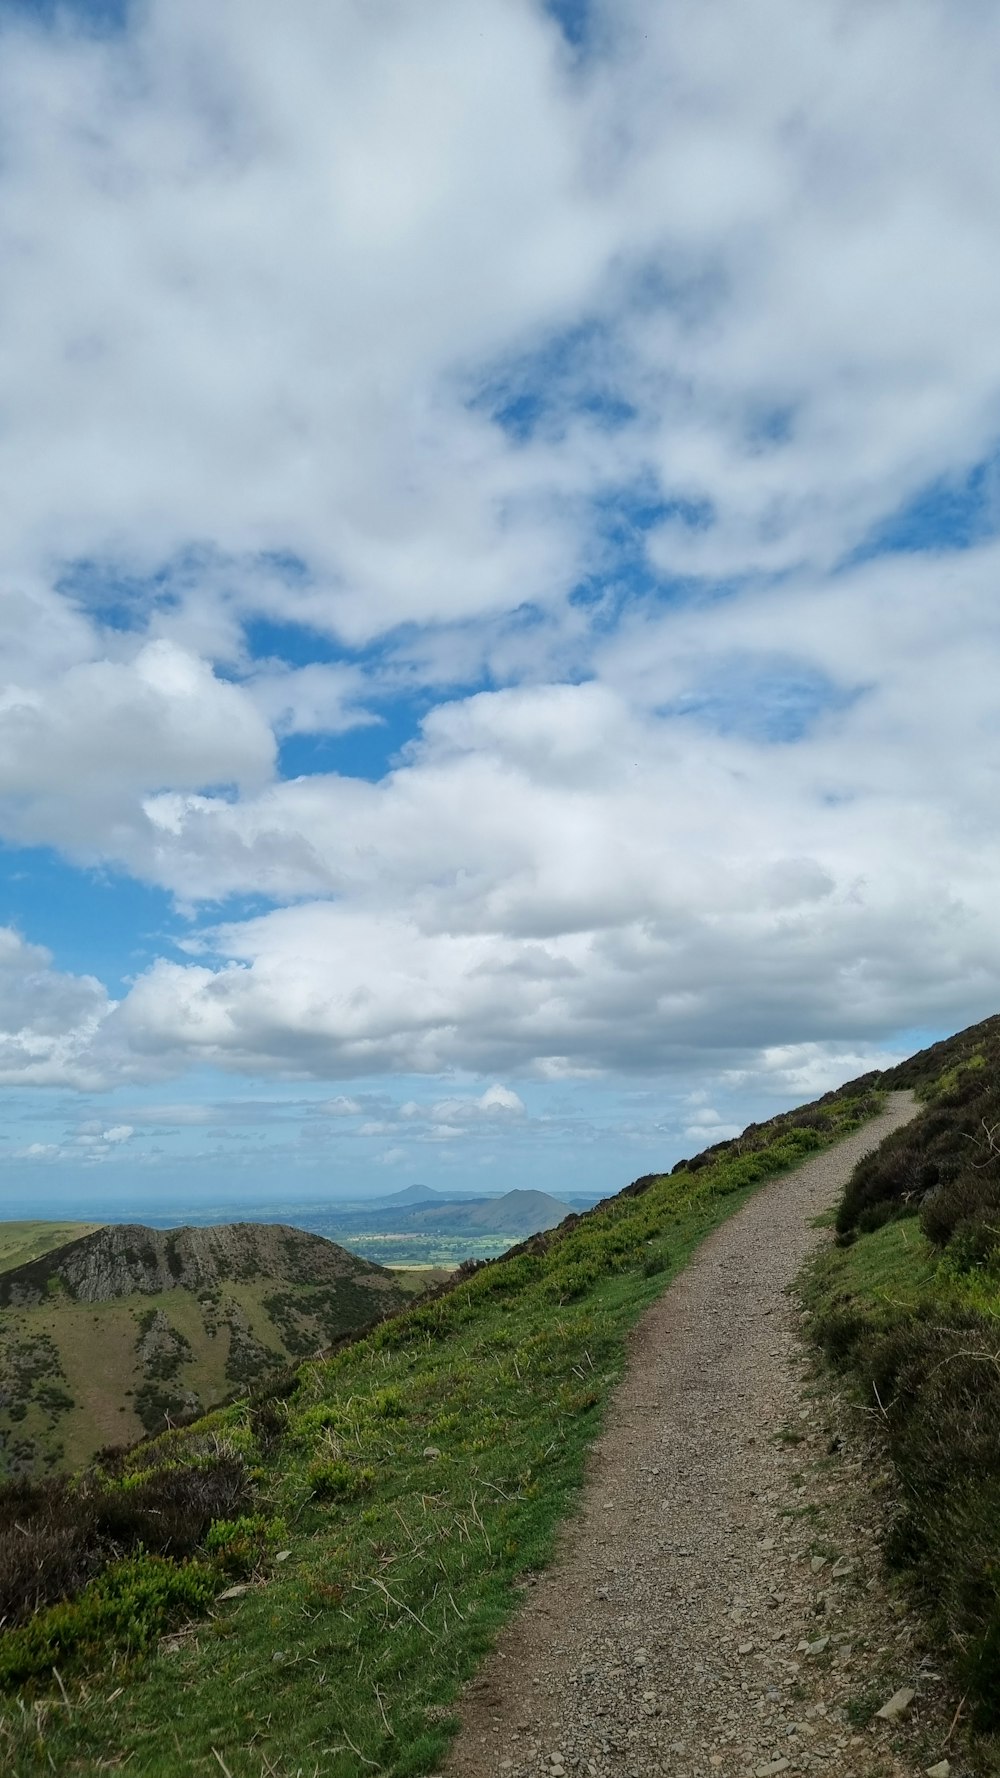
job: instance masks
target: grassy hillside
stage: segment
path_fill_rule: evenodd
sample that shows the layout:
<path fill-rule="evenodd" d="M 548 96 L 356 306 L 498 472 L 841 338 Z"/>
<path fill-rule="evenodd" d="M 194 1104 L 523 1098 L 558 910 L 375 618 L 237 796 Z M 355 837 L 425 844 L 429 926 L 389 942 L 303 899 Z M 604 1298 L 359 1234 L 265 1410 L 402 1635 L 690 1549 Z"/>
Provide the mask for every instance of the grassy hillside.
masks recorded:
<path fill-rule="evenodd" d="M 833 1362 L 854 1378 L 863 1403 L 884 1435 L 899 1477 L 902 1505 L 888 1554 L 918 1586 L 928 1613 L 957 1656 L 964 1688 L 983 1728 L 1000 1731 L 1000 1143 L 1000 1019 L 993 1018 L 917 1056 L 884 1078 L 888 1086 L 911 1085 L 926 1102 L 920 1118 L 894 1135 L 856 1169 L 837 1217 L 839 1244 L 816 1261 L 804 1285 L 816 1335 Z"/>
<path fill-rule="evenodd" d="M 844 1092 L 758 1128 L 666 1175 L 645 1177 L 593 1212 L 457 1278 L 453 1287 L 324 1361 L 304 1364 L 281 1392 L 255 1396 L 107 1462 L 74 1482 L 0 1490 L 0 1723 L 0 1763 L 20 1778 L 54 1769 L 88 1775 L 126 1761 L 135 1778 L 171 1778 L 222 1770 L 237 1778 L 322 1772 L 330 1778 L 357 1778 L 376 1769 L 399 1778 L 432 1770 L 448 1743 L 450 1705 L 515 1604 L 526 1573 L 546 1561 L 556 1525 L 571 1503 L 608 1393 L 624 1367 L 628 1330 L 704 1236 L 761 1184 L 854 1127 L 877 1107 L 876 1095 Z M 210 1607 L 214 1613 L 149 1655 L 162 1633 Z"/>
<path fill-rule="evenodd" d="M 74 1222 L 27 1221 L 0 1222 L 0 1274 L 30 1262 L 59 1247 L 95 1231 L 101 1225 Z"/>
<path fill-rule="evenodd" d="M 399 1307 L 423 1287 L 418 1280 L 392 1275 L 316 1236 L 266 1225 L 226 1225 L 212 1229 L 167 1232 L 110 1226 L 38 1253 L 39 1239 L 22 1244 L 37 1251 L 0 1277 L 0 1475 L 79 1466 L 105 1445 L 125 1443 L 230 1397 L 234 1392 Z"/>

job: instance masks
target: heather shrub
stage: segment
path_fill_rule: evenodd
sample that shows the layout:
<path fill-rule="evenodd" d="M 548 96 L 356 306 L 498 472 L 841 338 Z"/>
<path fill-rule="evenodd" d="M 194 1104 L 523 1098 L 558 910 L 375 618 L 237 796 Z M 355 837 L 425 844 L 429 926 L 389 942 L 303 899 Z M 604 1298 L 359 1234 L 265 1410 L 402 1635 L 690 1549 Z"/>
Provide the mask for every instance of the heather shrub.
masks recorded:
<path fill-rule="evenodd" d="M 197 1551 L 214 1520 L 230 1518 L 253 1501 L 254 1488 L 243 1461 L 229 1455 L 191 1465 L 170 1464 L 114 1479 L 101 1472 L 91 1472 L 79 1482 L 67 1477 L 0 1483 L 0 1618 L 6 1626 L 20 1625 L 34 1613 L 83 1589 L 110 1564 L 137 1550 L 184 1559 Z"/>

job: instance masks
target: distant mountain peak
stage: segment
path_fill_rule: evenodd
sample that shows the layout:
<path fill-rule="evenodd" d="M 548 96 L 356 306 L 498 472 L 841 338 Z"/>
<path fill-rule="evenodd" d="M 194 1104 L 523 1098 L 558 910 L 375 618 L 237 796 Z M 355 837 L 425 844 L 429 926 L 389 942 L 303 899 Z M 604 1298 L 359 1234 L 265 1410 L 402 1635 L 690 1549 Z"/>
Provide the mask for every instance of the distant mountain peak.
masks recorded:
<path fill-rule="evenodd" d="M 416 1205 L 442 1202 L 442 1194 L 423 1184 L 414 1183 L 398 1191 L 372 1199 L 370 1202 L 381 1207 Z"/>

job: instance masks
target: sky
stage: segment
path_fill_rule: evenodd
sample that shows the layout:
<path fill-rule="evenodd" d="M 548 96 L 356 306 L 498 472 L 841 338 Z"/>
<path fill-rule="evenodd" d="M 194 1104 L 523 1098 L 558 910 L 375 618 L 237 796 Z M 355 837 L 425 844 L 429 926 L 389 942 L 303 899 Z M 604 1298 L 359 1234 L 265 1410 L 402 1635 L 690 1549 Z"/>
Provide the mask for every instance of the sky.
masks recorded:
<path fill-rule="evenodd" d="M 996 1010 L 1000 1002 L 1000 598 L 1000 11 L 979 0 L 373 0 L 120 0 L 78 5 L 0 0 L 0 1201 L 13 1216 L 293 1202 L 427 1185 L 605 1191 Z"/>

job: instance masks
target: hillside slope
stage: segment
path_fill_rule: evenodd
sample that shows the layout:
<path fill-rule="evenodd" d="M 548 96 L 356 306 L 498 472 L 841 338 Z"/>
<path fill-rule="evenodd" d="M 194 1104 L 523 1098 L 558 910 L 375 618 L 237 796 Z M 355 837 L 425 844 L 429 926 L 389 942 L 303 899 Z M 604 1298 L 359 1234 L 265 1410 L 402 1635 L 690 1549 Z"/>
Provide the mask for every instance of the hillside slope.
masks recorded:
<path fill-rule="evenodd" d="M 862 1086 L 759 1126 L 672 1174 L 646 1176 L 592 1211 L 531 1239 L 498 1261 L 460 1273 L 451 1288 L 321 1362 L 307 1362 L 279 1395 L 258 1394 L 106 1464 L 72 1486 L 0 1494 L 0 1696 L 11 1694 L 0 1721 L 0 1749 L 20 1778 L 57 1769 L 88 1777 L 126 1759 L 137 1778 L 168 1778 L 221 1768 L 239 1778 L 322 1770 L 325 1778 L 358 1778 L 376 1768 L 406 1778 L 434 1769 L 447 1743 L 449 1706 L 515 1604 L 527 1573 L 546 1562 L 558 1521 L 573 1501 L 606 1399 L 625 1365 L 629 1331 L 702 1239 L 761 1185 L 865 1122 L 882 1102 Z M 143 1659 L 165 1630 L 204 1608 L 225 1591 L 211 1624 L 168 1645 L 169 1657 Z M 55 1666 L 71 1704 L 45 1713 L 44 1739 L 15 1692 L 47 1696 Z"/>
<path fill-rule="evenodd" d="M 84 1461 L 105 1444 L 128 1442 L 179 1417 L 211 1406 L 237 1390 L 401 1306 L 408 1298 L 392 1274 L 320 1237 L 283 1225 L 234 1224 L 163 1231 L 135 1225 L 109 1225 L 78 1237 L 0 1275 L 0 1473 L 20 1473 Z"/>
<path fill-rule="evenodd" d="M 803 1287 L 817 1338 L 835 1364 L 853 1379 L 866 1414 L 876 1405 L 876 1419 L 899 1480 L 902 1501 L 889 1556 L 915 1583 L 944 1644 L 956 1651 L 963 1689 L 981 1725 L 1000 1735 L 1000 1368 L 997 1328 L 1000 1317 L 1000 1017 L 993 1017 L 921 1053 L 884 1076 L 887 1085 L 911 1087 L 925 1103 L 922 1114 L 855 1169 L 837 1216 L 839 1243 L 814 1266 Z"/>
<path fill-rule="evenodd" d="M 101 1225 L 88 1223 L 41 1221 L 0 1221 L 0 1273 L 23 1265 L 56 1248 L 94 1232 Z"/>
<path fill-rule="evenodd" d="M 702 1245 L 681 1277 L 648 1310 L 632 1343 L 627 1375 L 616 1394 L 572 1526 L 542 1584 L 530 1590 L 461 1704 L 462 1729 L 444 1769 L 448 1778 L 495 1778 L 505 1771 L 535 1778 L 525 1748 L 560 1749 L 569 1772 L 606 1778 L 664 1773 L 673 1778 L 751 1778 L 755 1772 L 832 1773 L 838 1778 L 898 1778 L 931 1765 L 954 1708 L 921 1673 L 921 1701 L 908 1719 L 911 1740 L 898 1763 L 886 1756 L 899 1731 L 878 1722 L 848 1749 L 843 1724 L 847 1710 L 858 1711 L 859 1671 L 880 1704 L 920 1669 L 917 1649 L 900 1645 L 896 1599 L 877 1586 L 878 1561 L 859 1561 L 872 1516 L 854 1450 L 833 1456 L 826 1402 L 802 1374 L 798 1320 L 786 1293 L 804 1258 L 817 1245 L 816 1217 L 828 1213 L 857 1158 L 915 1110 L 909 1094 L 899 1093 L 873 1122 L 761 1192 Z M 797 1644 L 820 1637 L 854 1651 L 846 1660 L 798 1659 Z M 847 1551 L 853 1584 L 829 1577 L 835 1558 Z M 793 1721 L 785 1686 L 796 1661 Z M 812 1568 L 809 1559 L 821 1549 L 829 1558 Z M 701 1755 L 671 1758 L 678 1745 Z M 863 1555 L 877 1556 L 870 1536 Z"/>

